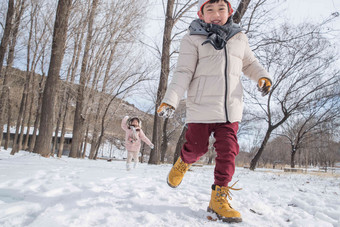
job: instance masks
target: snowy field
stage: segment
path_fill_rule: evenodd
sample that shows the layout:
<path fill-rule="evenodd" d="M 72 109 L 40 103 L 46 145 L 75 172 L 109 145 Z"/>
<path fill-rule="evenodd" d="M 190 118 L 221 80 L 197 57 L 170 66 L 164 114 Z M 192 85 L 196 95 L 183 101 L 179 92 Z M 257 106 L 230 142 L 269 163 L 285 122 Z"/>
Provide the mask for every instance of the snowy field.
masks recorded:
<path fill-rule="evenodd" d="M 42 227 L 77 226 L 81 227 L 92 226 L 210 226 L 302 226 L 307 227 L 311 226 L 326 227 L 340 226 L 340 179 L 336 175 L 320 176 L 305 174 L 289 174 L 277 171 L 273 172 L 258 170 L 254 172 L 241 168 L 237 168 L 233 181 L 240 180 L 235 186 L 244 190 L 233 192 L 232 206 L 241 212 L 243 219 L 243 223 L 230 225 L 219 221 L 210 221 L 205 217 L 209 214 L 206 211 L 210 198 L 210 187 L 213 181 L 213 166 L 193 167 L 191 171 L 187 173 L 181 185 L 176 189 L 170 188 L 166 183 L 166 177 L 172 165 L 162 165 L 158 166 L 141 164 L 135 169 L 129 172 L 125 171 L 125 162 L 119 161 L 108 162 L 103 160 L 94 161 L 73 159 L 65 157 L 61 159 L 53 158 L 46 159 L 37 155 L 24 152 L 11 156 L 8 151 L 0 151 L 0 226 L 27 226 Z"/>

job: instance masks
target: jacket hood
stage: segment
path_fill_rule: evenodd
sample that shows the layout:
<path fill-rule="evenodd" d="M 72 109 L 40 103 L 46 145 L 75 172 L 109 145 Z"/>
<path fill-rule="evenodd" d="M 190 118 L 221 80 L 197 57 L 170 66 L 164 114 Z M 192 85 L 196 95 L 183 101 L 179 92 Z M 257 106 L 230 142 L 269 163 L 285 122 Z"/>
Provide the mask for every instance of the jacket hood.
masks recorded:
<path fill-rule="evenodd" d="M 141 119 L 136 116 L 132 116 L 134 117 L 130 117 L 127 121 L 128 128 L 129 127 L 130 127 L 133 120 L 137 120 L 139 124 L 139 127 L 136 128 L 141 128 L 142 126 L 142 121 L 140 120 Z"/>

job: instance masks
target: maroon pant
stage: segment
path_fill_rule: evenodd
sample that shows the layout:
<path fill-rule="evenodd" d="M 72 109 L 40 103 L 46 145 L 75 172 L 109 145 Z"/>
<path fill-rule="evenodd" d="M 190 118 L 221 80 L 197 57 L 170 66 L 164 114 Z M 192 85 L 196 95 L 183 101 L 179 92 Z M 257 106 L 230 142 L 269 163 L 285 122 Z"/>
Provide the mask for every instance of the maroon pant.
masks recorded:
<path fill-rule="evenodd" d="M 216 163 L 214 173 L 214 184 L 220 186 L 228 186 L 229 181 L 230 182 L 235 171 L 235 158 L 239 152 L 239 147 L 237 139 L 238 122 L 232 123 L 226 122 L 228 123 L 213 123 L 209 124 L 201 123 L 188 123 L 188 129 L 186 133 L 186 142 L 183 146 L 181 152 L 181 159 L 186 163 L 190 164 L 195 162 L 208 151 L 209 142 L 209 138 L 212 132 L 216 140 L 214 147 L 217 154 L 216 159 L 215 158 Z"/>

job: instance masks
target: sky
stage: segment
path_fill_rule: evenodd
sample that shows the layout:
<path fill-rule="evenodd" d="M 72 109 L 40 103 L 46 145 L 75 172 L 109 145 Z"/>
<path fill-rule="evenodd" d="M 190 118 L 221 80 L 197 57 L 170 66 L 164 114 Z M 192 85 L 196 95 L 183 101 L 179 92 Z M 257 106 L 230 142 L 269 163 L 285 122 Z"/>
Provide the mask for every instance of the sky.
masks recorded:
<path fill-rule="evenodd" d="M 340 1 L 338 0 L 287 0 L 287 10 L 285 13 L 289 17 L 295 18 L 296 21 L 315 20 L 320 20 L 328 18 L 331 14 L 335 12 L 339 12 L 340 14 Z M 337 22 L 336 26 L 340 29 L 340 19 L 338 19 Z"/>
<path fill-rule="evenodd" d="M 102 227 L 121 226 L 166 227 L 180 226 L 195 227 L 224 227 L 228 226 L 243 227 L 256 227 L 260 226 L 281 227 L 307 226 L 312 227 L 331 227 L 340 226 L 340 172 L 329 173 L 315 172 L 319 169 L 310 169 L 308 174 L 285 173 L 283 170 L 257 169 L 253 171 L 243 168 L 236 168 L 232 183 L 238 181 L 235 187 L 243 190 L 232 192 L 231 206 L 242 214 L 243 223 L 227 224 L 220 221 L 208 221 L 207 216 L 217 217 L 206 211 L 210 198 L 214 166 L 193 166 L 186 174 L 179 188 L 170 188 L 165 181 L 171 165 L 149 165 L 145 163 L 139 165 L 130 171 L 126 170 L 124 161 L 115 161 L 79 159 L 64 157 L 60 159 L 54 158 L 44 158 L 39 155 L 22 151 L 14 155 L 10 155 L 10 151 L 1 150 L 0 155 L 0 227 L 40 227 L 44 226 L 53 227 L 89 227 L 98 226 Z"/>

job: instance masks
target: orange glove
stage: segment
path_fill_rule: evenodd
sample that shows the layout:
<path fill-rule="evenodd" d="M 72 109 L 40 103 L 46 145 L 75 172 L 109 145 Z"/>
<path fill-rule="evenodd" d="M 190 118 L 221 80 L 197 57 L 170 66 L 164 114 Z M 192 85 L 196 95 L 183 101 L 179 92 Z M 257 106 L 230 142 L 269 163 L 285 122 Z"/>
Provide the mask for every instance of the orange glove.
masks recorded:
<path fill-rule="evenodd" d="M 258 84 L 258 89 L 262 94 L 262 96 L 264 96 L 268 94 L 270 92 L 272 83 L 270 79 L 263 77 L 259 79 Z"/>
<path fill-rule="evenodd" d="M 157 110 L 158 116 L 166 118 L 172 118 L 174 114 L 175 110 L 176 109 L 172 106 L 165 103 L 161 103 L 161 105 L 159 106 Z"/>

